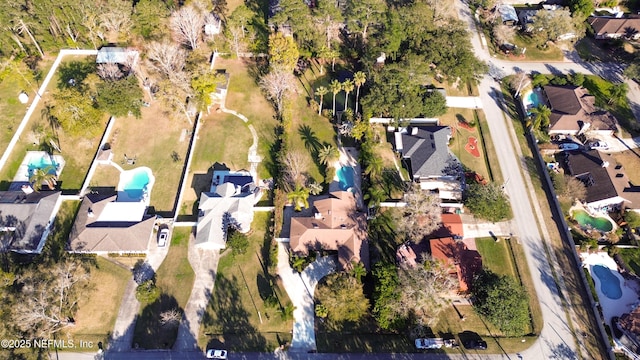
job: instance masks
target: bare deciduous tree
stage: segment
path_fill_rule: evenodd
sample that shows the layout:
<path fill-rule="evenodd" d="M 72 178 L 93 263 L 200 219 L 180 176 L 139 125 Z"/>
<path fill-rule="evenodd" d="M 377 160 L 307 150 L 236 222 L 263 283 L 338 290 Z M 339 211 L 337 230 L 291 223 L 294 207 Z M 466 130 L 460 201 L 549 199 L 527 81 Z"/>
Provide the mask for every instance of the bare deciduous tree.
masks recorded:
<path fill-rule="evenodd" d="M 186 52 L 177 45 L 164 40 L 163 42 L 152 42 L 147 47 L 147 59 L 149 59 L 149 64 L 151 68 L 161 73 L 163 76 L 168 77 L 173 73 L 182 71 L 184 69 L 186 58 Z"/>
<path fill-rule="evenodd" d="M 204 21 L 204 15 L 201 10 L 191 5 L 187 5 L 174 12 L 170 19 L 170 27 L 176 40 L 180 43 L 194 50 L 198 48 L 201 35 L 203 31 Z"/>
<path fill-rule="evenodd" d="M 98 39 L 103 40 L 106 38 L 101 28 L 100 23 L 100 16 L 97 9 L 91 2 L 81 4 L 80 11 L 82 19 L 82 25 L 86 28 L 88 33 L 86 37 L 90 40 L 94 48 L 97 49 Z"/>
<path fill-rule="evenodd" d="M 493 27 L 492 33 L 493 32 L 494 37 L 499 45 L 506 44 L 510 44 L 513 40 L 516 34 L 516 30 L 515 27 L 501 24 L 498 24 Z"/>
<path fill-rule="evenodd" d="M 18 329 L 26 334 L 42 337 L 47 337 L 70 324 L 79 298 L 79 288 L 88 283 L 89 275 L 80 263 L 76 261 L 65 261 L 55 265 L 52 270 L 46 274 L 33 271 L 28 272 L 18 279 L 22 286 L 11 315 Z"/>
<path fill-rule="evenodd" d="M 405 194 L 404 199 L 406 203 L 406 207 L 402 208 L 397 217 L 398 230 L 408 238 L 417 242 L 421 241 L 424 237 L 440 227 L 441 225 L 441 215 L 442 211 L 439 205 L 439 201 L 438 197 L 420 189 L 419 184 L 413 184 L 410 190 Z"/>
<path fill-rule="evenodd" d="M 309 166 L 309 159 L 303 152 L 296 150 L 289 150 L 280 160 L 283 165 L 285 187 L 287 185 L 293 188 L 304 185 L 306 182 L 306 177 L 305 173 Z"/>
<path fill-rule="evenodd" d="M 98 76 L 104 80 L 111 81 L 121 79 L 124 75 L 120 70 L 117 64 L 113 63 L 106 63 L 97 65 L 97 72 Z"/>
<path fill-rule="evenodd" d="M 121 37 L 121 36 L 129 33 L 133 25 L 131 18 L 131 6 L 129 2 L 119 0 L 117 1 L 111 1 L 108 10 L 99 15 L 100 25 L 111 35 L 116 37 L 115 41 Z"/>
<path fill-rule="evenodd" d="M 39 44 L 33 35 L 28 26 L 22 19 L 18 19 L 17 23 L 14 30 L 15 31 L 19 34 L 21 34 L 26 32 L 32 42 L 36 47 L 42 58 L 43 56 L 44 58 L 44 54 Z"/>
<path fill-rule="evenodd" d="M 160 324 L 174 327 L 172 326 L 177 326 L 180 322 L 182 318 L 182 312 L 176 308 L 172 308 L 174 309 L 167 310 L 161 313 L 160 316 Z"/>
<path fill-rule="evenodd" d="M 263 76 L 260 81 L 260 85 L 267 95 L 273 102 L 276 108 L 278 115 L 282 115 L 284 106 L 284 101 L 289 94 L 295 89 L 295 78 L 292 73 L 284 69 L 276 67 L 270 71 L 267 75 Z"/>

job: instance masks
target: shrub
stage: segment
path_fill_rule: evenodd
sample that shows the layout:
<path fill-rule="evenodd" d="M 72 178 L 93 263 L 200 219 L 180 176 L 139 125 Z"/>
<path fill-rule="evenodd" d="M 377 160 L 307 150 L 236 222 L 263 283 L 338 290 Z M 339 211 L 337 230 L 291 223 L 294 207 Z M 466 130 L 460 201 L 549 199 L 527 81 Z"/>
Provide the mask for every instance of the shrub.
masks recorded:
<path fill-rule="evenodd" d="M 160 296 L 161 292 L 159 288 L 158 288 L 153 280 L 147 280 L 139 285 L 136 289 L 136 299 L 142 303 L 152 303 L 157 300 Z"/>
<path fill-rule="evenodd" d="M 229 231 L 227 243 L 227 248 L 231 247 L 232 253 L 234 255 L 245 254 L 249 245 L 249 241 L 247 236 L 239 231 L 234 229 L 230 229 Z"/>
<path fill-rule="evenodd" d="M 495 222 L 507 219 L 510 215 L 510 206 L 507 198 L 499 185 L 495 184 L 481 185 L 482 184 L 472 183 L 466 191 L 466 197 L 465 204 L 476 216 L 490 221 Z"/>

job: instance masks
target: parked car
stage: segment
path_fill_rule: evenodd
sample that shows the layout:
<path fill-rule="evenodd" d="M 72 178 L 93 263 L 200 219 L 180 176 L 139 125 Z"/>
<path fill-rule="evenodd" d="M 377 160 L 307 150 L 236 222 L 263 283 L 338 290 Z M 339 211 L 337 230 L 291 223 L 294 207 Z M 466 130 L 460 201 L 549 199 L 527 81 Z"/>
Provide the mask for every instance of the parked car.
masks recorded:
<path fill-rule="evenodd" d="M 487 345 L 486 341 L 482 340 L 479 340 L 471 339 L 464 342 L 463 341 L 463 346 L 467 349 L 483 350 L 487 350 Z"/>
<path fill-rule="evenodd" d="M 563 143 L 559 145 L 559 148 L 564 151 L 578 150 L 580 147 L 581 146 L 577 144 L 572 142 L 566 142 L 568 143 Z"/>
<path fill-rule="evenodd" d="M 158 247 L 162 247 L 166 246 L 169 234 L 169 229 L 167 228 L 163 228 L 159 231 L 158 236 Z"/>
<path fill-rule="evenodd" d="M 227 352 L 226 350 L 209 349 L 206 353 L 206 358 L 211 359 L 227 359 Z"/>
<path fill-rule="evenodd" d="M 609 148 L 607 143 L 603 141 L 599 140 L 593 140 L 588 143 L 589 148 L 599 150 L 606 150 Z"/>
<path fill-rule="evenodd" d="M 443 346 L 445 345 L 444 340 L 441 338 L 417 338 L 419 339 L 415 339 L 415 345 L 417 349 L 439 349 Z"/>

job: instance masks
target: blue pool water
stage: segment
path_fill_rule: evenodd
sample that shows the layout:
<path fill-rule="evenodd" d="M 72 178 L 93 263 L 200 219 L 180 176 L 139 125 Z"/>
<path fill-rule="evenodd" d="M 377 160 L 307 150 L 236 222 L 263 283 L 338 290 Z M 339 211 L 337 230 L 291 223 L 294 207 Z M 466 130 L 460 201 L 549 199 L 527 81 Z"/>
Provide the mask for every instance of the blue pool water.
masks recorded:
<path fill-rule="evenodd" d="M 596 275 L 600 281 L 601 288 L 601 292 L 607 297 L 611 299 L 619 299 L 622 295 L 622 291 L 619 278 L 614 275 L 610 269 L 604 266 L 600 265 L 594 265 L 592 268 L 592 273 Z"/>
<path fill-rule="evenodd" d="M 355 171 L 353 167 L 346 166 L 348 167 L 342 167 L 337 170 L 336 174 L 339 180 L 341 190 L 346 191 L 350 188 L 354 188 L 354 184 Z"/>
<path fill-rule="evenodd" d="M 538 107 L 540 103 L 538 96 L 535 92 L 531 91 L 526 95 L 524 100 L 528 115 L 530 115 L 530 109 Z"/>
<path fill-rule="evenodd" d="M 141 170 L 136 171 L 128 182 L 124 185 L 123 190 L 129 198 L 136 199 L 142 199 L 144 194 L 147 190 L 147 186 L 150 180 L 147 171 L 143 169 L 139 169 Z"/>
<path fill-rule="evenodd" d="M 28 164 L 27 164 L 29 176 L 31 176 L 34 170 L 39 169 L 43 169 L 48 167 L 50 168 L 48 172 L 50 174 L 56 174 L 56 170 L 59 165 L 53 161 L 52 157 L 48 155 L 44 155 L 42 156 L 32 156 L 29 160 Z"/>

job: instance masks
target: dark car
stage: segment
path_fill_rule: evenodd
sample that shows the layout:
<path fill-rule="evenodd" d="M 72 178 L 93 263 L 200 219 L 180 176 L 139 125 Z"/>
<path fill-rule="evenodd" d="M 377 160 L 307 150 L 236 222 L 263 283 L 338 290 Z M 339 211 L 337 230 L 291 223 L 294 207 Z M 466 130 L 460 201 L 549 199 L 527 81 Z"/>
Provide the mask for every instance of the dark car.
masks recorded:
<path fill-rule="evenodd" d="M 466 349 L 485 350 L 487 349 L 487 345 L 486 341 L 480 340 L 468 340 L 463 343 L 463 345 Z"/>

